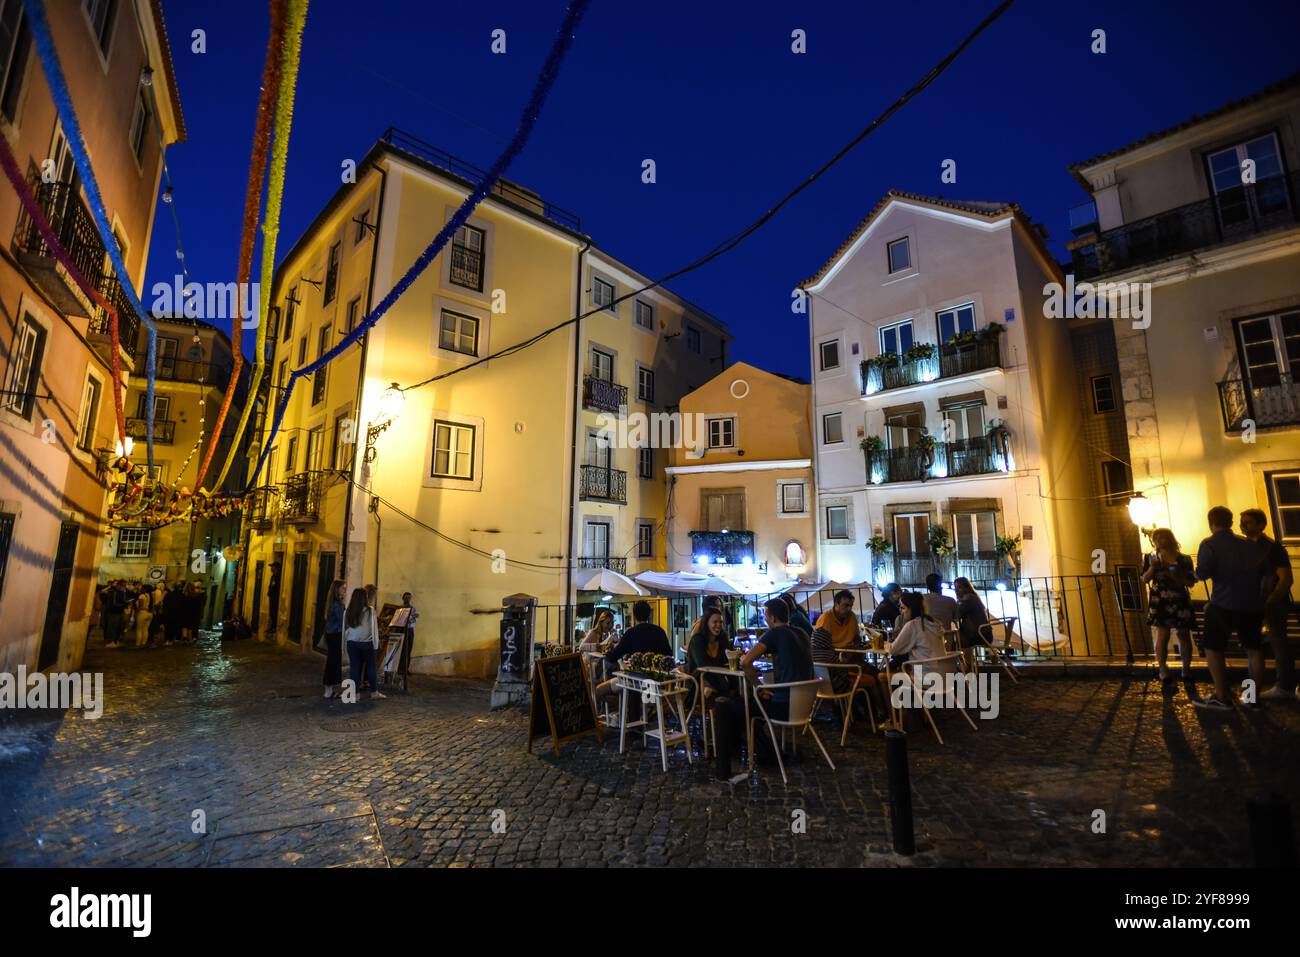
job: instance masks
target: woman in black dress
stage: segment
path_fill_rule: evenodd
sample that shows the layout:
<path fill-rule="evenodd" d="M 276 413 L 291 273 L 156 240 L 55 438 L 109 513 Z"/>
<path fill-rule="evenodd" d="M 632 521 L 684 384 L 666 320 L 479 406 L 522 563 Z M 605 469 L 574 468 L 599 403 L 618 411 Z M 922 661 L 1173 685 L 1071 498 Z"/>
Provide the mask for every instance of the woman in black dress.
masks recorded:
<path fill-rule="evenodd" d="M 1142 580 L 1150 586 L 1147 622 L 1155 640 L 1160 681 L 1168 685 L 1172 680 L 1167 667 L 1168 644 L 1171 632 L 1177 633 L 1183 683 L 1190 681 L 1192 641 L 1191 634 L 1194 619 L 1189 589 L 1196 582 L 1192 559 L 1180 551 L 1179 543 L 1169 528 L 1157 528 L 1149 535 L 1154 550 L 1144 557 Z"/>

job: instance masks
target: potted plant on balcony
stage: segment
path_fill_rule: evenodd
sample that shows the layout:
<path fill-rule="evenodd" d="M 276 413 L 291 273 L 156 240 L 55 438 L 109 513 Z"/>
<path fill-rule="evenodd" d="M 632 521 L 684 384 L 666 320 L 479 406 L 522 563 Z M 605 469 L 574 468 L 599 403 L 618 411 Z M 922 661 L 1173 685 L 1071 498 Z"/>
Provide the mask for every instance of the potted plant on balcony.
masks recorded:
<path fill-rule="evenodd" d="M 1000 471 L 1010 471 L 1009 431 L 1006 426 L 1004 420 L 999 418 L 992 420 L 986 438 L 987 452 L 991 460 L 1001 463 Z"/>
<path fill-rule="evenodd" d="M 1006 563 L 1009 577 L 1014 581 L 1018 578 L 1021 540 L 1021 536 L 998 535 L 995 541 L 995 550 L 1000 559 Z"/>
<path fill-rule="evenodd" d="M 910 362 L 922 361 L 932 359 L 935 353 L 935 348 L 933 344 L 929 343 L 917 343 L 912 346 L 904 353 L 904 357 Z"/>
<path fill-rule="evenodd" d="M 878 573 L 884 565 L 884 558 L 890 553 L 892 546 L 888 539 L 879 535 L 873 535 L 865 543 L 872 557 L 871 561 L 872 575 L 873 580 L 877 577 Z"/>
<path fill-rule="evenodd" d="M 946 568 L 949 561 L 955 550 L 955 546 L 952 542 L 950 530 L 942 525 L 930 525 L 928 532 L 928 543 L 937 567 L 941 569 Z"/>
<path fill-rule="evenodd" d="M 995 322 L 989 322 L 978 334 L 979 341 L 989 341 L 996 340 L 998 336 L 1002 335 L 1005 330 L 1002 324 Z"/>
<path fill-rule="evenodd" d="M 934 436 L 928 432 L 922 432 L 916 442 L 916 448 L 920 450 L 921 481 L 927 480 L 935 463 L 937 442 Z"/>

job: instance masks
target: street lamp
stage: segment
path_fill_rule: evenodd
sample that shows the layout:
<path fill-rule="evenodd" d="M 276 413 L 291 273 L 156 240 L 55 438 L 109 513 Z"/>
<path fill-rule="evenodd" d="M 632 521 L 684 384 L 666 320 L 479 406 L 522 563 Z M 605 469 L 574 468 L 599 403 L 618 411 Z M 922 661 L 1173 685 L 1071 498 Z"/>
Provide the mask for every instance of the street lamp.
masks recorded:
<path fill-rule="evenodd" d="M 374 461 L 376 454 L 375 443 L 379 435 L 399 419 L 404 406 L 404 393 L 395 381 L 380 395 L 378 411 L 367 430 L 365 456 L 364 460 L 368 464 Z"/>
<path fill-rule="evenodd" d="M 1154 516 L 1154 505 L 1151 500 L 1146 498 L 1141 492 L 1137 492 L 1130 499 L 1127 506 L 1131 521 L 1149 537 L 1155 527 Z"/>

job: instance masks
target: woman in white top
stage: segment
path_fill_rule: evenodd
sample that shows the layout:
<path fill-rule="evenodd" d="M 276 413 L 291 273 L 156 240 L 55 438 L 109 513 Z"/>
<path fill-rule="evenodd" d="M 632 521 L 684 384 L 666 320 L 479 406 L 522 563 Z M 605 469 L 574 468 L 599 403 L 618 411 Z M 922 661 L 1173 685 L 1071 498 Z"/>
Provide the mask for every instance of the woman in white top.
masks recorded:
<path fill-rule="evenodd" d="M 135 615 L 134 622 L 135 644 L 137 648 L 147 646 L 151 625 L 153 618 L 151 603 L 152 593 L 144 590 L 135 600 Z"/>
<path fill-rule="evenodd" d="M 602 609 L 598 614 L 593 628 L 589 630 L 579 647 L 579 651 L 605 651 L 605 642 L 612 639 L 613 633 L 614 618 L 612 612 L 608 609 Z"/>
<path fill-rule="evenodd" d="M 890 646 L 891 666 L 896 671 L 908 661 L 934 659 L 947 654 L 943 639 L 943 632 L 939 622 L 924 613 L 924 600 L 921 595 L 909 592 L 902 595 L 900 603 L 903 622 Z M 941 671 L 952 670 L 952 662 L 936 662 L 922 666 L 930 670 Z"/>
<path fill-rule="evenodd" d="M 344 637 L 349 659 L 350 675 L 354 688 L 359 689 L 363 669 L 372 691 L 369 697 L 373 700 L 387 697 L 378 691 L 377 668 L 378 633 L 375 611 L 368 603 L 366 590 L 358 587 L 352 593 L 344 618 Z"/>

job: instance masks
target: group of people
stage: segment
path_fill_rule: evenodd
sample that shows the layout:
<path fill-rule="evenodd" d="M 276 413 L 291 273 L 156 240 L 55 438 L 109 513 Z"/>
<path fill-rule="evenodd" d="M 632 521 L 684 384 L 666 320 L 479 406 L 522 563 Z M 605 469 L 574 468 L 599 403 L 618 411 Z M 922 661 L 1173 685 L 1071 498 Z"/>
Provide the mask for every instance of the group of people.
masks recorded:
<path fill-rule="evenodd" d="M 107 582 L 96 594 L 96 603 L 106 648 L 117 649 L 129 646 L 140 648 L 194 641 L 198 638 L 206 599 L 203 589 L 198 582 L 175 582 L 171 586 L 119 579 Z"/>
<path fill-rule="evenodd" d="M 1195 560 L 1183 553 L 1171 529 L 1158 527 L 1149 534 L 1154 549 L 1145 556 L 1141 579 L 1150 588 L 1148 620 L 1154 636 L 1160 680 L 1169 688 L 1174 684 L 1167 663 L 1170 636 L 1177 636 L 1182 680 L 1194 704 L 1210 711 L 1230 711 L 1234 697 L 1228 685 L 1225 658 L 1228 643 L 1234 632 L 1246 654 L 1250 676 L 1258 694 L 1242 697 L 1248 707 L 1262 707 L 1264 701 L 1291 701 L 1297 695 L 1293 653 L 1288 636 L 1293 574 L 1287 551 L 1266 533 L 1267 516 L 1261 509 L 1244 509 L 1237 519 L 1241 534 L 1233 533 L 1234 512 L 1224 506 L 1210 508 L 1207 517 L 1210 535 L 1201 542 Z M 1190 590 L 1199 581 L 1211 582 L 1210 597 L 1204 611 L 1202 634 L 1204 654 L 1214 687 L 1211 696 L 1199 697 L 1191 681 L 1193 612 Z M 1275 660 L 1275 683 L 1265 691 L 1264 639 L 1265 627 Z"/>
<path fill-rule="evenodd" d="M 336 578 L 330 585 L 323 638 L 326 654 L 323 681 L 325 699 L 332 698 L 342 692 L 342 664 L 344 649 L 348 658 L 350 679 L 358 693 L 367 693 L 371 700 L 387 698 L 379 689 L 378 672 L 378 653 L 380 642 L 376 586 L 371 584 L 353 589 L 349 598 L 345 581 Z M 412 594 L 408 591 L 402 595 L 404 609 L 408 609 L 403 643 L 401 668 L 404 672 L 408 665 L 418 613 L 412 605 Z"/>

